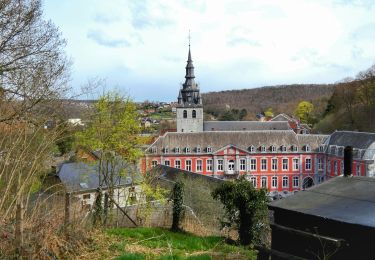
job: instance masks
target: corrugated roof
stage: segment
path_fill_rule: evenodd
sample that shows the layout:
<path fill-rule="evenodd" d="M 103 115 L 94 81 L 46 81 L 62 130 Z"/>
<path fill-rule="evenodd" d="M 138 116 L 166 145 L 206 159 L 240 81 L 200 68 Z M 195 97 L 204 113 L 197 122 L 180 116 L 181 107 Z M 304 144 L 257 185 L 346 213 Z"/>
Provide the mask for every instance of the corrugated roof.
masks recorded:
<path fill-rule="evenodd" d="M 371 227 L 375 227 L 375 179 L 367 177 L 335 177 L 321 184 L 304 191 L 301 191 L 294 195 L 281 200 L 276 201 L 269 203 L 269 208 L 275 210 L 280 209 L 297 212 L 343 222 L 362 225 Z"/>
<path fill-rule="evenodd" d="M 242 131 L 265 130 L 289 130 L 291 129 L 289 123 L 286 121 L 279 121 L 275 122 L 267 121 L 269 122 L 251 121 L 205 121 L 203 125 L 203 126 L 204 131 Z"/>

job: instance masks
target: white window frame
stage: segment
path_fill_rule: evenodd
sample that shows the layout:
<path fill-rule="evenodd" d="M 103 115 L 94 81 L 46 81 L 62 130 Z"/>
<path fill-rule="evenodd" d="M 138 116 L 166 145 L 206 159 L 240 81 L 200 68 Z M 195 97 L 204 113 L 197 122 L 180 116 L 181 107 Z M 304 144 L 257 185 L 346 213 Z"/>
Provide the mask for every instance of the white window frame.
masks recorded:
<path fill-rule="evenodd" d="M 267 188 L 268 186 L 268 180 L 267 176 L 262 176 L 261 179 L 261 188 Z M 263 185 L 264 183 L 264 179 L 265 181 L 265 185 Z"/>
<path fill-rule="evenodd" d="M 169 151 L 168 147 L 165 147 L 164 149 L 164 153 L 167 154 L 169 153 Z"/>
<path fill-rule="evenodd" d="M 262 145 L 260 148 L 261 152 L 264 153 L 266 152 L 266 147 Z"/>
<path fill-rule="evenodd" d="M 181 160 L 175 160 L 174 163 L 174 168 L 181 169 Z"/>
<path fill-rule="evenodd" d="M 251 149 L 249 149 L 251 153 L 254 153 L 255 152 L 255 148 L 252 144 L 249 148 Z"/>
<path fill-rule="evenodd" d="M 271 148 L 271 152 L 274 152 L 272 153 L 276 152 L 277 148 L 276 150 L 276 146 L 272 145 Z"/>
<path fill-rule="evenodd" d="M 201 159 L 197 159 L 199 160 L 196 160 L 196 171 L 198 172 L 202 172 L 203 166 L 203 161 Z"/>
<path fill-rule="evenodd" d="M 207 147 L 207 153 L 211 153 L 212 152 L 212 148 L 211 147 Z"/>
<path fill-rule="evenodd" d="M 356 174 L 357 176 L 361 176 L 361 165 L 362 164 L 358 163 L 356 165 Z"/>
<path fill-rule="evenodd" d="M 292 164 L 292 166 L 294 171 L 299 170 L 299 158 L 293 158 L 292 161 L 293 166 Z"/>
<path fill-rule="evenodd" d="M 188 171 L 192 171 L 192 160 L 190 159 L 186 159 L 185 162 L 185 170 Z"/>
<path fill-rule="evenodd" d="M 340 160 L 340 174 L 343 174 L 344 172 L 344 161 L 342 160 Z"/>
<path fill-rule="evenodd" d="M 158 161 L 156 160 L 152 160 L 151 165 L 152 168 L 156 167 L 158 165 Z"/>
<path fill-rule="evenodd" d="M 267 158 L 261 158 L 261 171 L 267 171 Z M 264 166 L 263 162 L 265 162 L 265 168 L 262 167 Z"/>
<path fill-rule="evenodd" d="M 276 176 L 272 176 L 271 183 L 271 187 L 273 188 L 277 188 L 278 186 L 278 177 Z"/>
<path fill-rule="evenodd" d="M 318 170 L 321 170 L 319 171 L 323 170 L 324 166 L 323 168 L 323 158 L 318 158 Z"/>
<path fill-rule="evenodd" d="M 311 152 L 311 147 L 309 145 L 305 145 L 305 152 Z"/>
<path fill-rule="evenodd" d="M 241 160 L 240 158 L 240 171 L 245 171 L 246 169 L 246 159 L 242 158 Z"/>
<path fill-rule="evenodd" d="M 308 171 L 312 170 L 312 158 L 310 157 L 306 157 L 305 160 L 305 170 L 309 170 Z"/>
<path fill-rule="evenodd" d="M 217 170 L 220 171 L 224 171 L 224 160 L 222 159 L 218 159 L 217 162 Z"/>
<path fill-rule="evenodd" d="M 179 147 L 175 147 L 175 153 L 178 154 L 180 153 L 180 148 Z"/>
<path fill-rule="evenodd" d="M 282 188 L 289 188 L 289 176 L 283 176 L 282 179 Z M 285 183 L 285 179 L 286 181 L 286 186 Z"/>
<path fill-rule="evenodd" d="M 191 151 L 190 147 L 186 147 L 185 149 L 185 153 L 191 153 Z"/>
<path fill-rule="evenodd" d="M 170 160 L 164 160 L 164 165 L 166 166 L 170 166 Z"/>
<path fill-rule="evenodd" d="M 337 175 L 338 175 L 338 164 L 336 159 L 334 162 L 334 174 Z"/>
<path fill-rule="evenodd" d="M 293 184 L 292 182 L 293 186 L 293 188 L 298 188 L 299 186 L 300 180 L 299 176 L 293 176 L 292 180 Z"/>
<path fill-rule="evenodd" d="M 272 158 L 271 161 L 271 168 L 273 171 L 277 171 L 278 169 L 278 158 Z"/>
<path fill-rule="evenodd" d="M 329 158 L 327 161 L 327 170 L 330 174 L 331 172 L 331 161 Z"/>
<path fill-rule="evenodd" d="M 196 151 L 197 153 L 201 153 L 201 148 L 200 147 L 196 147 Z"/>
<path fill-rule="evenodd" d="M 252 171 L 256 171 L 257 167 L 257 162 L 256 158 L 251 158 L 250 161 L 250 170 Z"/>
<path fill-rule="evenodd" d="M 286 152 L 287 151 L 287 147 L 284 145 L 283 145 L 280 147 L 281 151 L 282 152 Z"/>
<path fill-rule="evenodd" d="M 250 178 L 250 182 L 251 182 L 254 188 L 257 188 L 257 177 L 255 176 L 251 176 Z"/>
<path fill-rule="evenodd" d="M 284 171 L 288 171 L 289 167 L 289 158 L 282 158 L 282 170 Z M 285 159 L 287 163 L 286 164 L 286 169 L 284 166 L 284 161 Z"/>
<path fill-rule="evenodd" d="M 206 162 L 206 171 L 212 172 L 213 170 L 213 160 L 211 159 L 207 159 Z"/>

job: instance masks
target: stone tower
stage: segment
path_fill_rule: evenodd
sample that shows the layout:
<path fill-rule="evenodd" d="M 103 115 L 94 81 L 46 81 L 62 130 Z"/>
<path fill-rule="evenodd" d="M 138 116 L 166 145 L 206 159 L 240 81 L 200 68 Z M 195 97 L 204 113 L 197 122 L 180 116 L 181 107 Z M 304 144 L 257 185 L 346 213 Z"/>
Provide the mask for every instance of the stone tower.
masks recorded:
<path fill-rule="evenodd" d="M 185 82 L 179 92 L 178 98 L 177 111 L 177 132 L 203 132 L 203 109 L 202 100 L 198 85 L 195 81 L 194 68 L 193 63 L 191 58 L 190 43 L 189 46 L 188 58 L 186 68 Z"/>

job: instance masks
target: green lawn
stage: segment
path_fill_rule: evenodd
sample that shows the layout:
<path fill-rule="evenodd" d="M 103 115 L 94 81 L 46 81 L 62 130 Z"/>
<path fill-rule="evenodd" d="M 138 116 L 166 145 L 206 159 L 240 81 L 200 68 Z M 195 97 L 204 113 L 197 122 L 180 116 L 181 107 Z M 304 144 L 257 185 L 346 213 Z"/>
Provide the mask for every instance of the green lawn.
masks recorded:
<path fill-rule="evenodd" d="M 186 233 L 175 233 L 165 229 L 157 228 L 117 228 L 107 230 L 107 233 L 110 237 L 115 238 L 115 242 L 111 244 L 109 250 L 117 252 L 117 259 L 132 259 L 136 260 L 141 259 L 197 259 L 201 260 L 212 259 L 256 259 L 256 253 L 250 249 L 227 244 L 223 238 L 211 236 L 205 237 L 201 237 Z"/>

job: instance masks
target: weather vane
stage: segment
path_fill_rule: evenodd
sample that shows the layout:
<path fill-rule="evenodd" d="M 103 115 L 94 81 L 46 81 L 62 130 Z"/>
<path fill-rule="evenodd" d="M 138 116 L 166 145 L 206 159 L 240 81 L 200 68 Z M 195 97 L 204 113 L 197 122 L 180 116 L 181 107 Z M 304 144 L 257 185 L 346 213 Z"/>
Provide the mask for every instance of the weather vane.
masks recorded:
<path fill-rule="evenodd" d="M 188 38 L 189 42 L 189 48 L 190 46 L 191 37 L 190 32 L 190 28 L 189 30 Z"/>

